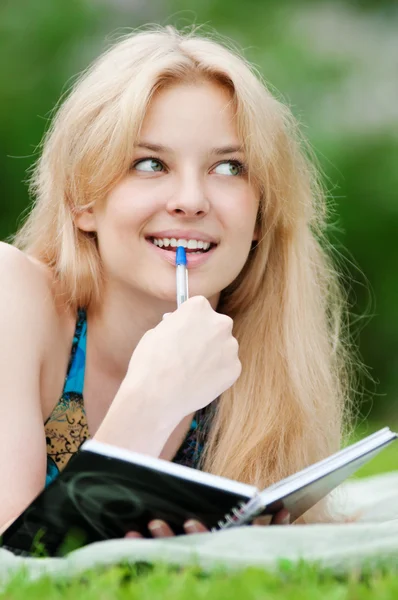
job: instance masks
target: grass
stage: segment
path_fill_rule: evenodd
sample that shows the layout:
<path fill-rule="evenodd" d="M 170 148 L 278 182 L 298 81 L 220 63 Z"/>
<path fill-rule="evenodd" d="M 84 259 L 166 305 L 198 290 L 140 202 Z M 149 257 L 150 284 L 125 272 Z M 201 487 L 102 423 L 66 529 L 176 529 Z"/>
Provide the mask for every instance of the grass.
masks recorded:
<path fill-rule="evenodd" d="M 371 570 L 356 570 L 343 576 L 321 568 L 315 564 L 303 562 L 297 565 L 281 559 L 278 570 L 272 572 L 259 568 L 248 568 L 233 573 L 220 570 L 207 574 L 196 567 L 178 568 L 160 564 L 152 565 L 145 564 L 119 565 L 108 568 L 93 569 L 75 577 L 53 580 L 46 576 L 30 583 L 23 571 L 18 572 L 5 588 L 0 589 L 0 600 L 81 600 L 197 600 L 208 599 L 225 600 L 375 600 L 398 600 L 398 564 L 382 565 Z M 390 445 L 358 472 L 358 477 L 364 477 L 398 469 L 398 442 Z M 380 428 L 378 424 L 360 426 L 354 438 L 359 439 Z"/>
<path fill-rule="evenodd" d="M 92 570 L 79 577 L 55 581 L 46 577 L 31 583 L 26 581 L 23 573 L 19 573 L 0 595 L 0 600 L 42 600 L 46 599 L 57 600 L 125 600 L 200 600 L 204 599 L 231 600 L 314 600 L 320 598 L 324 600 L 394 600 L 398 599 L 398 570 L 383 568 L 367 573 L 354 572 L 345 577 L 340 577 L 330 572 L 305 563 L 294 566 L 283 560 L 275 574 L 258 568 L 248 568 L 241 572 L 229 573 L 219 571 L 209 576 L 193 566 L 182 570 L 161 565 L 116 566 L 105 570 Z"/>

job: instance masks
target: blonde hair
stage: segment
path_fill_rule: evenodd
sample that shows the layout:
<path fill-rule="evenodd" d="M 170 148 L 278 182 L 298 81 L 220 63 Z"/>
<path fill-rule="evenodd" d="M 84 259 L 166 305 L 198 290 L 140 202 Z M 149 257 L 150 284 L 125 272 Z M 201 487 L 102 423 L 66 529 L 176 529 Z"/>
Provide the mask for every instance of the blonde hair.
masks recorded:
<path fill-rule="evenodd" d="M 133 148 L 151 98 L 156 91 L 173 82 L 192 82 L 203 78 L 221 83 L 231 91 L 235 107 L 238 133 L 244 145 L 250 175 L 257 183 L 261 192 L 258 222 L 261 234 L 238 278 L 221 295 L 218 310 L 232 317 L 243 369 L 238 381 L 219 398 L 202 460 L 202 467 L 207 471 L 263 487 L 329 455 L 340 447 L 350 392 L 350 360 L 345 339 L 344 299 L 325 236 L 327 204 L 312 161 L 308 160 L 294 120 L 288 108 L 271 95 L 261 78 L 238 51 L 192 30 L 181 33 L 171 27 L 152 26 L 147 29 L 127 35 L 97 60 L 80 78 L 59 110 L 45 138 L 42 154 L 36 166 L 31 183 L 36 202 L 27 220 L 14 239 L 14 245 L 52 266 L 72 309 L 99 303 L 102 281 L 101 264 L 95 237 L 75 227 L 74 214 L 102 200 L 129 168 Z M 302 519 L 308 522 L 327 518 L 326 506 L 320 505 Z"/>

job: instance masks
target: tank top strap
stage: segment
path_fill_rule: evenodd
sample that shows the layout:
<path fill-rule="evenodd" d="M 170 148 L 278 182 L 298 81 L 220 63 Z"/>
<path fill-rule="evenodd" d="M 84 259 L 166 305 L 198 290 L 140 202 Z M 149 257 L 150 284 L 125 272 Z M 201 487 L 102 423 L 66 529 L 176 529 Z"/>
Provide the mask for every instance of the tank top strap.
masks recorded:
<path fill-rule="evenodd" d="M 86 354 L 87 322 L 86 311 L 83 309 L 79 309 L 77 319 L 70 358 L 64 385 L 63 394 L 70 393 L 83 394 L 85 369 Z"/>

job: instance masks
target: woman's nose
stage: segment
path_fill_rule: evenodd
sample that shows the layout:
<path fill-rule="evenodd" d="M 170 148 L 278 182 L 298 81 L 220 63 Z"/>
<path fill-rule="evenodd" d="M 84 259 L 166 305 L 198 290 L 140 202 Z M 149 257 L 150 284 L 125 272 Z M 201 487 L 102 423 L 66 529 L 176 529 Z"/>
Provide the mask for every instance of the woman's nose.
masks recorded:
<path fill-rule="evenodd" d="M 197 177 L 193 180 L 182 182 L 174 191 L 168 202 L 167 208 L 169 212 L 181 214 L 184 214 L 189 217 L 196 216 L 202 216 L 208 213 L 209 209 L 209 202 L 206 193 L 204 184 Z"/>

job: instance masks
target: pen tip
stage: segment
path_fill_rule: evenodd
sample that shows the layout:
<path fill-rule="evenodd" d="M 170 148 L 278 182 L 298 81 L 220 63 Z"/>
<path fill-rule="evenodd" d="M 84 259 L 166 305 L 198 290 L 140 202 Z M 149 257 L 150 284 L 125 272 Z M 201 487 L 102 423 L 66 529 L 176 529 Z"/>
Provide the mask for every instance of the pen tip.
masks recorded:
<path fill-rule="evenodd" d="M 185 248 L 183 246 L 179 246 L 177 247 L 176 256 L 176 266 L 181 265 L 185 265 L 187 264 Z"/>

